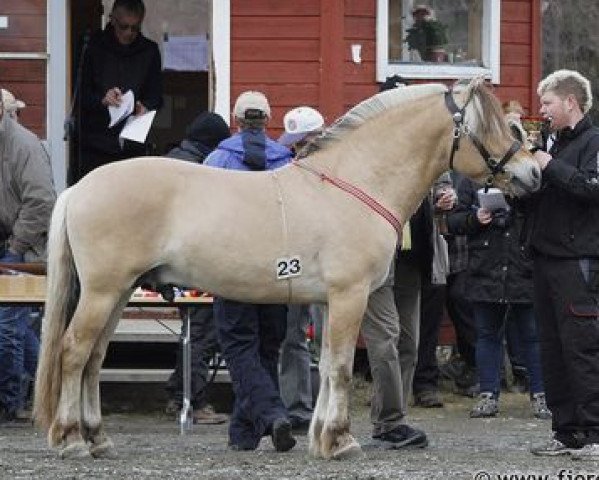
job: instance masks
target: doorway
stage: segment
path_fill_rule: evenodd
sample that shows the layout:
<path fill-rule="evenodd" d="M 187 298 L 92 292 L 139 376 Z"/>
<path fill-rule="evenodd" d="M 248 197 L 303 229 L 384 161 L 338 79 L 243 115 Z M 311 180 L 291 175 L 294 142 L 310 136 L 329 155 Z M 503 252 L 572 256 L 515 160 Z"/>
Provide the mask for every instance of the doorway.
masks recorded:
<path fill-rule="evenodd" d="M 144 35 L 157 43 L 161 53 L 163 65 L 162 79 L 164 105 L 156 116 L 148 137 L 149 153 L 156 155 L 164 155 L 174 145 L 178 144 L 184 137 L 186 126 L 201 112 L 210 109 L 213 86 L 210 80 L 211 60 L 211 50 L 212 0 L 173 0 L 167 3 L 160 0 L 144 0 L 146 13 L 142 29 Z M 114 0 L 80 0 L 70 3 L 70 24 L 71 38 L 69 51 L 71 58 L 71 99 L 77 94 L 83 48 L 90 35 L 102 28 L 107 20 Z M 71 185 L 78 180 L 80 149 L 77 141 L 79 128 L 77 110 L 78 102 L 74 101 L 73 113 L 70 117 L 72 134 L 70 144 L 67 177 L 67 184 Z M 192 48 L 193 61 L 178 60 L 176 56 L 184 48 Z M 196 54 L 204 60 L 197 62 Z"/>

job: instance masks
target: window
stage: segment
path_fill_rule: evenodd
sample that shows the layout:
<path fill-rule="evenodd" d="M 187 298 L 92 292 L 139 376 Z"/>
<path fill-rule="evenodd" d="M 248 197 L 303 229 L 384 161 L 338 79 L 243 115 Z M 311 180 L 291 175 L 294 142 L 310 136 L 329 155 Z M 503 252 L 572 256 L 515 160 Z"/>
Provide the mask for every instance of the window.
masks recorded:
<path fill-rule="evenodd" d="M 499 82 L 500 0 L 430 0 L 428 4 L 419 3 L 419 0 L 377 0 L 377 81 L 384 81 L 387 76 L 396 74 L 409 78 L 461 78 L 485 75 L 495 83 Z"/>

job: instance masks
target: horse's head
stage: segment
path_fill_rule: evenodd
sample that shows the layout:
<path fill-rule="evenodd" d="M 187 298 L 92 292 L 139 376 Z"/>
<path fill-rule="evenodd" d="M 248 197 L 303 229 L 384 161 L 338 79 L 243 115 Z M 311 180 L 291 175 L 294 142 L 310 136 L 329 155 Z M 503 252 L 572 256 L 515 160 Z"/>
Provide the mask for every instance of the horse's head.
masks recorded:
<path fill-rule="evenodd" d="M 446 94 L 446 103 L 454 122 L 454 139 L 450 156 L 450 167 L 458 170 L 478 182 L 499 187 L 506 193 L 517 196 L 536 191 L 540 185 L 541 178 L 540 169 L 530 153 L 523 148 L 520 142 L 515 141 L 506 122 L 499 102 L 486 85 L 483 79 L 477 78 L 466 85 Z"/>

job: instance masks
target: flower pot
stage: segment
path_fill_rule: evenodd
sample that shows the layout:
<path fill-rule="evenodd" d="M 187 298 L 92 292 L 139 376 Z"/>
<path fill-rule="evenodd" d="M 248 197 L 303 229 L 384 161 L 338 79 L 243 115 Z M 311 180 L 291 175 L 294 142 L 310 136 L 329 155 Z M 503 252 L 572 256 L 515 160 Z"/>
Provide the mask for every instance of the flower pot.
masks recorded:
<path fill-rule="evenodd" d="M 432 47 L 429 49 L 427 49 L 427 56 L 426 60 L 432 62 L 441 63 L 447 61 L 447 53 L 444 47 Z"/>

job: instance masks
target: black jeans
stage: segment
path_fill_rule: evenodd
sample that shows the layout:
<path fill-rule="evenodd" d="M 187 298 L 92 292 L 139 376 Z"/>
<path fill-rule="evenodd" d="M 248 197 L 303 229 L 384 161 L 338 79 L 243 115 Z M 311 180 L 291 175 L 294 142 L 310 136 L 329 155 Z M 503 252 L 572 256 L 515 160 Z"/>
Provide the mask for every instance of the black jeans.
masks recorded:
<path fill-rule="evenodd" d="M 413 391 L 415 395 L 424 391 L 434 391 L 438 390 L 439 371 L 436 354 L 437 347 L 440 328 L 443 317 L 445 295 L 446 285 L 433 285 L 429 282 L 423 282 L 421 289 L 421 310 L 420 331 L 418 351 L 418 358 L 413 381 Z"/>
<path fill-rule="evenodd" d="M 219 349 L 212 308 L 208 307 L 189 307 L 191 316 L 190 329 L 191 369 L 191 403 L 194 410 L 206 406 L 206 390 L 208 379 L 209 361 Z M 166 388 L 170 398 L 181 404 L 183 395 L 182 380 L 182 359 L 181 348 L 178 348 L 176 356 L 176 365 L 174 370 L 167 382 Z M 181 342 L 185 335 L 186 321 L 183 322 Z M 183 307 L 180 312 L 183 319 L 187 313 Z"/>
<path fill-rule="evenodd" d="M 260 305 L 237 302 L 216 297 L 214 304 L 215 317 L 220 345 L 230 373 L 235 399 L 233 410 L 230 418 L 229 435 L 230 443 L 246 449 L 256 449 L 262 436 L 269 434 L 273 423 L 276 419 L 289 416 L 279 394 L 278 373 L 279 349 L 285 337 L 287 307 L 283 305 Z"/>
<path fill-rule="evenodd" d="M 568 445 L 591 443 L 599 443 L 599 314 L 597 285 L 592 284 L 595 279 L 586 279 L 579 259 L 558 259 L 540 256 L 534 258 L 534 303 L 536 316 L 538 320 L 541 357 L 548 406 L 553 414 L 552 426 L 557 438 Z"/>

